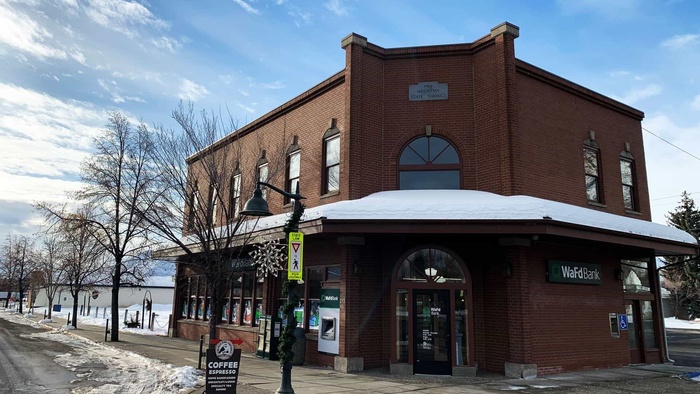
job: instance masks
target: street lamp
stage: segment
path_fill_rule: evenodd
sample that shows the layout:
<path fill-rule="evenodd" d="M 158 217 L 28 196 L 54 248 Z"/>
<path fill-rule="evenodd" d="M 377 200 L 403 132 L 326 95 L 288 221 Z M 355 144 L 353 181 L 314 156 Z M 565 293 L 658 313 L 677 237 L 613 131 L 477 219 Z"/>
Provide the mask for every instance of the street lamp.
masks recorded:
<path fill-rule="evenodd" d="M 262 196 L 261 186 L 265 186 L 294 201 L 292 215 L 287 221 L 284 228 L 287 240 L 289 241 L 289 232 L 297 232 L 300 219 L 304 209 L 300 200 L 306 198 L 299 194 L 299 185 L 297 182 L 295 193 L 290 193 L 265 182 L 257 181 L 255 190 L 252 198 L 247 201 L 241 213 L 242 215 L 257 216 L 271 216 L 267 202 Z M 280 386 L 276 392 L 278 394 L 295 394 L 291 384 L 291 376 L 292 362 L 290 354 L 293 343 L 295 341 L 294 332 L 296 325 L 293 307 L 289 306 L 292 299 L 291 294 L 296 281 L 288 281 L 287 292 L 287 307 L 286 309 L 287 325 L 283 331 L 280 339 L 280 343 L 285 348 L 281 349 L 280 359 L 281 381 Z"/>

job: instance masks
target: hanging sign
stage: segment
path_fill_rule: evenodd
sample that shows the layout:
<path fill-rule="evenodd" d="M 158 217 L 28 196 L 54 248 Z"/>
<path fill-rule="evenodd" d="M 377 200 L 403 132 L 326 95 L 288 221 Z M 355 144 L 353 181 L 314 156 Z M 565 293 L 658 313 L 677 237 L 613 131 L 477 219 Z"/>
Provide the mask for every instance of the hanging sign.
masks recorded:
<path fill-rule="evenodd" d="M 292 232 L 289 234 L 288 253 L 288 280 L 302 280 L 303 278 L 302 271 L 303 273 L 303 242 L 304 234 L 300 232 Z"/>

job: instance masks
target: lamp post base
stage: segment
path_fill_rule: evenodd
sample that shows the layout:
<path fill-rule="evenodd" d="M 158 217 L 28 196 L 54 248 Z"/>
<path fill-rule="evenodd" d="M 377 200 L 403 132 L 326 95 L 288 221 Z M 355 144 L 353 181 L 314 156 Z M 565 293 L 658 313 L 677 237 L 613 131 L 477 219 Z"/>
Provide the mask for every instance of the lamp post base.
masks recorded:
<path fill-rule="evenodd" d="M 281 383 L 279 388 L 277 389 L 276 394 L 293 394 L 295 393 L 291 383 L 291 374 L 292 366 L 291 362 L 287 362 L 282 365 L 280 369 L 281 373 Z"/>

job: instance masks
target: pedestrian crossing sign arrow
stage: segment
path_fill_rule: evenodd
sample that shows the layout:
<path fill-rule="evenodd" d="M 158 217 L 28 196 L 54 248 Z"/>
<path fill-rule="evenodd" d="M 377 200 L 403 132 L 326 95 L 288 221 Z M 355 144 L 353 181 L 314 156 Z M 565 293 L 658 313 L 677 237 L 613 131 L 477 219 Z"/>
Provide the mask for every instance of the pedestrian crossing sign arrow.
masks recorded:
<path fill-rule="evenodd" d="M 303 238 L 304 234 L 300 232 L 292 232 L 289 234 L 288 253 L 288 280 L 303 280 Z"/>

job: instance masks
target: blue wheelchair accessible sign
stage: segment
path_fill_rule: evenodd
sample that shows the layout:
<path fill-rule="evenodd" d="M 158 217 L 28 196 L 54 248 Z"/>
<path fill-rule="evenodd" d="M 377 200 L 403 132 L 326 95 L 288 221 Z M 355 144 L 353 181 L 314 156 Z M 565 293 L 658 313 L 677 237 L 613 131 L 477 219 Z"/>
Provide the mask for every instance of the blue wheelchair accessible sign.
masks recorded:
<path fill-rule="evenodd" d="M 618 314 L 618 322 L 620 330 L 628 330 L 628 316 L 625 314 Z"/>

